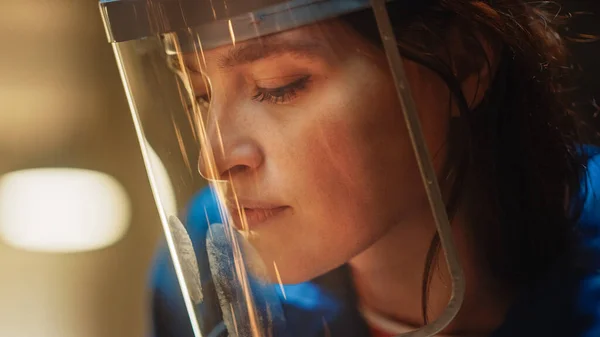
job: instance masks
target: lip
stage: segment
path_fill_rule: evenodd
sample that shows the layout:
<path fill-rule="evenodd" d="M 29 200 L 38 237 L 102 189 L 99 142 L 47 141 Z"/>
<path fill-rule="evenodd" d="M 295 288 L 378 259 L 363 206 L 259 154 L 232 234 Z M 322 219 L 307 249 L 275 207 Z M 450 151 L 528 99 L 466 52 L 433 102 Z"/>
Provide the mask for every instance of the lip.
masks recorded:
<path fill-rule="evenodd" d="M 289 208 L 289 206 L 282 206 L 256 202 L 241 202 L 233 204 L 231 202 L 229 207 L 235 226 L 239 229 L 253 229 L 279 216 Z M 245 221 L 241 220 L 245 218 Z"/>

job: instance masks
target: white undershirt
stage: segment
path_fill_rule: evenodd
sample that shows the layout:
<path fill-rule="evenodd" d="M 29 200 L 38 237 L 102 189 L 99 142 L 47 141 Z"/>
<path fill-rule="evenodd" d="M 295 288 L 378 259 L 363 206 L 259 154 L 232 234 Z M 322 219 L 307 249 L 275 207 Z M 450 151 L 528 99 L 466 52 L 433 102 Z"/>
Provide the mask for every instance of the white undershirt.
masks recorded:
<path fill-rule="evenodd" d="M 394 336 L 410 332 L 417 330 L 418 328 L 399 322 L 392 320 L 369 309 L 363 306 L 362 305 L 359 309 L 363 317 L 368 325 L 380 331 Z M 459 336 L 444 335 L 438 334 L 433 337 L 457 337 Z"/>

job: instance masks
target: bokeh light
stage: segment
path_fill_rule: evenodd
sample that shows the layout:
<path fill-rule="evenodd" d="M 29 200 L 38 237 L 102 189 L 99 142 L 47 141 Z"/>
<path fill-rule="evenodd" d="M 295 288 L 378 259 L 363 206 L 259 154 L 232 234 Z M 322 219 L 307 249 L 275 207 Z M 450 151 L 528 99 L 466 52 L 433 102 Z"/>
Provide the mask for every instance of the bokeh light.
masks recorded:
<path fill-rule="evenodd" d="M 18 171 L 7 174 L 0 178 L 0 236 L 8 245 L 31 251 L 63 253 L 79 252 L 105 248 L 119 241 L 126 234 L 131 218 L 131 204 L 128 196 L 121 184 L 110 176 L 96 171 L 73 169 L 48 168 Z"/>

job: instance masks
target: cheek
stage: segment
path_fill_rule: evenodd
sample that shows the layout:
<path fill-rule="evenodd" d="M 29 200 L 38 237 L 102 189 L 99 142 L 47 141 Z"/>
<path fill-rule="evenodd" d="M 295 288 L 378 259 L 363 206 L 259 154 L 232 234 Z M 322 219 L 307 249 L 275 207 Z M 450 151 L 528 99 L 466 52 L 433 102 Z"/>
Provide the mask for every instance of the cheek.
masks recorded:
<path fill-rule="evenodd" d="M 302 193 L 298 196 L 304 215 L 320 226 L 314 229 L 321 235 L 328 237 L 335 235 L 338 240 L 347 240 L 341 244 L 353 251 L 371 242 L 392 224 L 398 210 L 398 193 L 405 173 L 406 153 L 409 148 L 397 106 L 394 100 L 385 95 L 376 97 L 362 91 L 361 94 L 342 92 L 328 93 L 329 99 L 319 106 L 319 111 L 309 116 L 303 126 L 297 132 L 298 139 L 294 142 L 294 153 L 291 157 L 296 161 L 296 173 L 293 177 L 294 183 Z M 351 104 L 343 104 L 341 100 L 331 99 L 339 96 L 354 97 Z M 348 247 L 349 244 L 357 247 Z"/>
<path fill-rule="evenodd" d="M 364 154 L 357 147 L 357 136 L 348 126 L 341 123 L 321 123 L 311 131 L 310 137 L 302 146 L 305 154 L 300 173 L 303 181 L 311 181 L 310 202 L 320 209 L 321 216 L 326 213 L 331 216 L 339 216 L 340 220 L 352 210 L 356 211 L 365 208 L 366 195 L 369 191 L 367 187 L 370 177 L 365 176 L 365 168 L 366 164 Z"/>
<path fill-rule="evenodd" d="M 359 253 L 375 241 L 385 230 L 385 223 L 376 218 L 382 215 L 382 210 L 375 207 L 380 206 L 370 182 L 372 177 L 368 176 L 366 156 L 357 145 L 356 135 L 350 127 L 341 123 L 321 123 L 313 129 L 298 150 L 298 165 L 293 184 L 297 187 L 298 220 L 301 220 L 301 231 L 311 244 L 304 256 L 311 257 L 309 261 L 321 260 L 328 265 L 322 268 L 327 268 L 344 263 Z"/>
<path fill-rule="evenodd" d="M 286 110 L 286 114 L 273 120 L 273 132 L 263 133 L 263 144 L 267 144 L 267 171 L 270 181 L 295 210 L 283 226 L 263 231 L 260 241 L 255 242 L 265 256 L 274 257 L 282 274 L 293 280 L 320 273 L 346 262 L 382 237 L 392 225 L 408 225 L 410 218 L 422 203 L 424 196 L 422 183 L 392 82 L 388 77 L 372 69 L 355 69 L 327 83 L 327 89 L 312 97 L 309 103 Z"/>

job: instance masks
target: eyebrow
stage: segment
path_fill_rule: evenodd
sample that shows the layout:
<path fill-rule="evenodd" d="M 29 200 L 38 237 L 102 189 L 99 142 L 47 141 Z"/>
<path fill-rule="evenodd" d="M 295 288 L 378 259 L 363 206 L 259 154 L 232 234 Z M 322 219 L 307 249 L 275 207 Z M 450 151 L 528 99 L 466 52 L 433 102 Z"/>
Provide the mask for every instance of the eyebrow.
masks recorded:
<path fill-rule="evenodd" d="M 274 37 L 268 37 L 255 41 L 249 42 L 236 46 L 229 50 L 226 54 L 219 58 L 218 65 L 222 68 L 228 68 L 251 63 L 270 57 L 288 54 L 298 58 L 315 58 L 323 55 L 325 50 L 322 45 L 312 41 L 293 41 L 281 39 Z"/>

